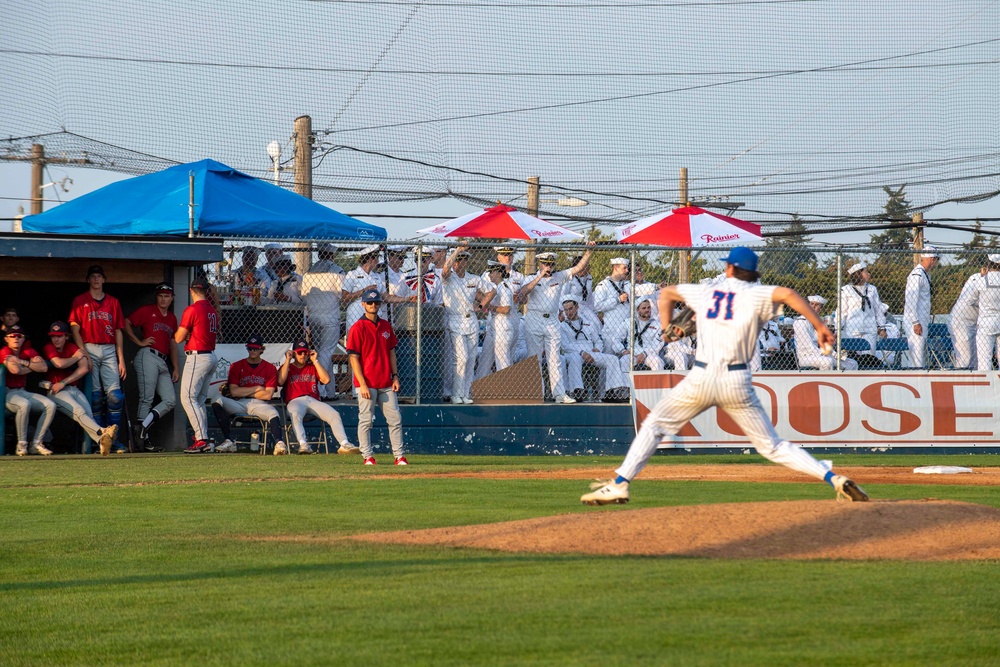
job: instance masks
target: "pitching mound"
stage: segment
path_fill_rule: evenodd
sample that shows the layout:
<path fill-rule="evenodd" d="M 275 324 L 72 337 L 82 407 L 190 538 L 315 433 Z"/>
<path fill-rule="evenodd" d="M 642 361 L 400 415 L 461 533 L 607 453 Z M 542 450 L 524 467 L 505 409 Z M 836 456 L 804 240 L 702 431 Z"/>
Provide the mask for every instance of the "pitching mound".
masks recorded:
<path fill-rule="evenodd" d="M 720 504 L 617 511 L 604 507 L 581 513 L 494 524 L 358 535 L 350 539 L 384 543 L 462 547 L 518 552 L 729 558 L 880 560 L 980 560 L 1000 558 L 1000 510 L 975 504 L 947 501 L 876 501 L 865 503 L 839 503 L 833 500 Z"/>

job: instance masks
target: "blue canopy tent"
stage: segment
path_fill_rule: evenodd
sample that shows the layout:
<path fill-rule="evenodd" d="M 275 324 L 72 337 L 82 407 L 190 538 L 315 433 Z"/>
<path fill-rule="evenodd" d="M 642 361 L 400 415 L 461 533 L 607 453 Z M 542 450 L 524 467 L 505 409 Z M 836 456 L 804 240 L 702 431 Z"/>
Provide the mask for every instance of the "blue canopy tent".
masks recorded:
<path fill-rule="evenodd" d="M 245 174 L 216 161 L 206 159 L 114 183 L 38 215 L 24 217 L 22 225 L 25 231 L 67 234 L 110 235 L 189 235 L 189 173 L 194 173 L 194 235 L 224 237 L 251 236 L 281 239 L 344 239 L 375 240 L 387 238 L 386 229 L 350 217 L 299 195 Z"/>

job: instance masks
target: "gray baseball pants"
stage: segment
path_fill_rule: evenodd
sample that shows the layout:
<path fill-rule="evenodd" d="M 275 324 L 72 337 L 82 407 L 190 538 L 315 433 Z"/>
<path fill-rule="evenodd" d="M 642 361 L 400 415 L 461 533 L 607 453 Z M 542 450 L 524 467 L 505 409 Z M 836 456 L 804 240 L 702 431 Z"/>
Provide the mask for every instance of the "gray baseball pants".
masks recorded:
<path fill-rule="evenodd" d="M 47 397 L 19 388 L 12 389 L 8 388 L 6 392 L 6 408 L 14 413 L 18 442 L 27 442 L 30 417 L 30 412 L 34 410 L 40 413 L 36 426 L 35 435 L 33 442 L 38 443 L 42 441 L 55 415 L 56 407 L 55 403 Z"/>
<path fill-rule="evenodd" d="M 194 432 L 196 440 L 208 440 L 208 421 L 205 403 L 211 378 L 215 370 L 217 361 L 215 352 L 201 352 L 185 353 L 185 359 L 180 386 L 180 401 Z"/>
<path fill-rule="evenodd" d="M 358 393 L 359 418 L 358 431 L 358 441 L 363 457 L 367 459 L 373 456 L 373 452 L 370 441 L 370 433 L 372 426 L 375 406 L 380 405 L 385 419 L 388 425 L 390 442 L 394 456 L 398 458 L 404 455 L 403 449 L 401 416 L 398 405 L 396 393 L 387 387 L 386 389 L 370 389 L 371 399 L 365 399 Z"/>
<path fill-rule="evenodd" d="M 95 443 L 100 439 L 100 432 L 101 428 L 94 419 L 91 407 L 82 391 L 73 386 L 67 386 L 56 394 L 49 394 L 48 398 L 55 403 L 58 410 L 78 423 Z"/>
<path fill-rule="evenodd" d="M 151 347 L 140 348 L 133 360 L 139 391 L 139 402 L 137 414 L 138 421 L 142 422 L 153 408 L 161 419 L 176 406 L 176 394 L 167 364 Z M 160 398 L 160 402 L 153 407 L 153 401 L 157 394 Z"/>
<path fill-rule="evenodd" d="M 307 439 L 304 424 L 304 419 L 307 413 L 313 414 L 330 426 L 334 436 L 339 444 L 350 443 L 338 411 L 331 406 L 310 396 L 300 396 L 287 403 L 286 409 L 291 421 L 294 432 L 299 444 L 307 444 Z"/>

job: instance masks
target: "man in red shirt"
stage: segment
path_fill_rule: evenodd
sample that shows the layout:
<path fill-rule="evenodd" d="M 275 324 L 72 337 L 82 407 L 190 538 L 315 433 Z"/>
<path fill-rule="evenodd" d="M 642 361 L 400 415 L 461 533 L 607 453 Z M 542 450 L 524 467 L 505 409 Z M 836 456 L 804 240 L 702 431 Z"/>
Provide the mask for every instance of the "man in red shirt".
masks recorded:
<path fill-rule="evenodd" d="M 263 338 L 259 335 L 253 335 L 247 340 L 246 347 L 248 355 L 246 359 L 232 363 L 229 368 L 227 382 L 220 391 L 220 395 L 212 403 L 213 411 L 225 438 L 215 451 L 224 453 L 237 451 L 237 447 L 231 439 L 231 415 L 249 414 L 266 422 L 271 439 L 274 444 L 274 455 L 286 455 L 288 451 L 283 439 L 281 420 L 276 409 L 267 402 L 273 397 L 278 385 L 278 373 L 274 365 L 261 358 L 264 349 Z"/>
<path fill-rule="evenodd" d="M 15 422 L 17 433 L 16 455 L 24 456 L 30 453 L 47 456 L 53 453 L 44 445 L 43 440 L 54 417 L 56 408 L 55 404 L 46 397 L 26 391 L 26 375 L 32 372 L 44 373 L 47 369 L 47 365 L 34 349 L 24 347 L 25 336 L 24 331 L 19 325 L 15 324 L 6 328 L 4 335 L 5 345 L 0 351 L 0 362 L 6 366 L 6 408 L 15 414 Z M 29 448 L 27 437 L 31 410 L 40 412 L 36 427 L 34 440 Z"/>
<path fill-rule="evenodd" d="M 317 352 L 311 349 L 305 339 L 299 339 L 293 346 L 293 350 L 287 350 L 283 364 L 278 370 L 278 382 L 284 389 L 283 395 L 296 437 L 299 443 L 298 454 L 313 454 L 307 439 L 304 424 L 305 414 L 312 413 L 329 425 L 339 445 L 338 454 L 353 454 L 360 453 L 360 449 L 350 443 L 338 412 L 334 408 L 320 400 L 319 384 L 328 384 L 331 380 L 329 373 L 318 360 Z"/>
<path fill-rule="evenodd" d="M 219 315 L 207 297 L 209 289 L 207 279 L 195 277 L 189 287 L 189 297 L 192 303 L 183 312 L 180 325 L 174 335 L 174 341 L 178 344 L 185 343 L 185 363 L 182 372 L 180 391 L 180 401 L 194 432 L 194 444 L 185 449 L 185 453 L 209 452 L 207 411 L 205 405 L 210 379 L 215 370 L 217 361 L 215 351 L 217 334 L 219 330 Z"/>
<path fill-rule="evenodd" d="M 89 290 L 74 299 L 68 321 L 71 328 L 74 343 L 90 355 L 92 387 L 91 404 L 96 420 L 103 424 L 119 425 L 124 398 L 120 382 L 126 375 L 123 338 L 124 318 L 119 301 L 114 297 L 106 294 L 103 289 L 106 277 L 101 265 L 93 265 L 86 271 Z M 125 451 L 124 445 L 119 445 L 120 451 Z M 108 414 L 105 420 L 105 406 Z"/>
<path fill-rule="evenodd" d="M 90 357 L 74 343 L 67 341 L 71 328 L 64 322 L 58 321 L 51 324 L 48 335 L 50 342 L 43 347 L 42 354 L 48 360 L 50 367 L 46 376 L 46 383 L 40 386 L 48 387 L 48 396 L 55 404 L 58 410 L 78 423 L 93 441 L 99 443 L 101 455 L 107 456 L 111 450 L 119 427 L 113 424 L 103 428 L 94 420 L 90 404 L 81 390 L 77 387 L 77 383 L 90 372 Z"/>
<path fill-rule="evenodd" d="M 361 298 L 366 313 L 351 326 L 348 333 L 346 346 L 354 377 L 353 382 L 358 389 L 359 420 L 358 438 L 365 465 L 376 465 L 369 437 L 373 419 L 374 407 L 379 404 L 389 427 L 389 435 L 396 465 L 407 465 L 403 447 L 401 417 L 398 406 L 397 393 L 400 387 L 395 350 L 397 340 L 388 321 L 379 318 L 378 312 L 382 299 L 377 289 L 365 290 Z"/>
<path fill-rule="evenodd" d="M 176 394 L 174 386 L 178 379 L 178 363 L 176 343 L 173 336 L 178 327 L 177 319 L 171 308 L 174 298 L 173 286 L 164 282 L 156 286 L 156 303 L 141 306 L 125 319 L 125 334 L 140 348 L 133 361 L 140 395 L 134 434 L 137 440 L 146 451 L 157 451 L 150 442 L 148 432 L 153 423 L 171 411 L 176 406 Z M 154 407 L 153 401 L 157 394 L 161 401 Z"/>

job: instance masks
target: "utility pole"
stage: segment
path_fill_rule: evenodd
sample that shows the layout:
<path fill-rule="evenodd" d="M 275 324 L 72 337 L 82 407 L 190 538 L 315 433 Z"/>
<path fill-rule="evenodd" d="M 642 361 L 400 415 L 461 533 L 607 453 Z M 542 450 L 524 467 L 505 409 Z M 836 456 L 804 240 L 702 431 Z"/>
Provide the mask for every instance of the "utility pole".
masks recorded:
<path fill-rule="evenodd" d="M 689 283 L 690 263 L 690 252 L 687 250 L 681 250 L 678 255 L 678 284 Z M 680 167 L 679 186 L 680 203 L 681 207 L 686 207 L 689 205 L 688 184 L 688 171 L 686 167 Z"/>
<path fill-rule="evenodd" d="M 29 155 L 0 156 L 0 160 L 31 162 L 31 206 L 30 215 L 36 215 L 42 213 L 44 209 L 43 203 L 43 183 L 45 167 L 49 164 L 92 164 L 87 157 L 77 159 L 65 158 L 46 158 L 43 144 L 33 144 Z"/>
<path fill-rule="evenodd" d="M 293 126 L 294 149 L 294 192 L 312 200 L 312 150 L 315 140 L 311 125 L 311 118 L 308 114 L 295 118 Z M 311 265 L 312 253 L 309 244 L 301 244 L 295 254 L 296 270 L 300 273 L 307 271 Z"/>
<path fill-rule="evenodd" d="M 538 216 L 539 199 L 540 191 L 540 177 L 536 176 L 532 176 L 527 179 L 527 214 L 536 217 Z M 524 272 L 525 276 L 534 274 L 536 269 L 536 250 L 529 248 L 526 252 Z M 529 244 L 534 242 L 529 240 Z"/>
<path fill-rule="evenodd" d="M 917 212 L 912 217 L 912 222 L 917 225 L 914 229 L 914 234 L 913 247 L 916 252 L 914 253 L 913 258 L 914 267 L 915 266 L 920 263 L 920 255 L 924 245 L 923 212 Z"/>

